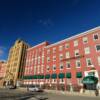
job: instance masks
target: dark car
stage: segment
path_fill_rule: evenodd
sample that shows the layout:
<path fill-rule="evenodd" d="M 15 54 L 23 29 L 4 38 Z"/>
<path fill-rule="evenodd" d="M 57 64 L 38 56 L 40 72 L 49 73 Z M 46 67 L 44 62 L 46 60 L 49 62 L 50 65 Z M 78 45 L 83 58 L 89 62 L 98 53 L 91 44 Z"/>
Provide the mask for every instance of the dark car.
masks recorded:
<path fill-rule="evenodd" d="M 16 89 L 16 86 L 11 85 L 7 85 L 9 86 L 6 86 L 6 88 L 11 89 Z"/>

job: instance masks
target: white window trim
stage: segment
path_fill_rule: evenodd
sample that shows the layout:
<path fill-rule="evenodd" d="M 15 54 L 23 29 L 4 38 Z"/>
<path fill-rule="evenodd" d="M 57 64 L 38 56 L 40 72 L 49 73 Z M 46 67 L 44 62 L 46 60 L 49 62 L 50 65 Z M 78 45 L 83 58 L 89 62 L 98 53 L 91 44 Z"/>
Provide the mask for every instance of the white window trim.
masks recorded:
<path fill-rule="evenodd" d="M 59 83 L 60 83 L 64 84 L 65 83 L 65 79 L 63 78 L 62 79 L 60 79 L 59 78 Z M 63 79 L 63 82 L 62 81 L 62 80 Z"/>
<path fill-rule="evenodd" d="M 98 45 L 100 45 L 100 44 L 96 44 L 95 48 L 96 50 L 96 52 L 100 52 L 100 50 L 98 51 L 96 47 Z"/>
<path fill-rule="evenodd" d="M 63 49 L 63 45 L 60 45 L 59 47 L 59 51 L 62 51 Z"/>
<path fill-rule="evenodd" d="M 56 56 L 53 56 L 53 61 L 57 61 L 56 60 Z M 55 60 L 54 59 L 55 57 Z"/>
<path fill-rule="evenodd" d="M 83 40 L 83 44 L 87 44 L 88 42 L 88 37 L 83 37 L 82 40 Z M 84 42 L 84 38 L 87 38 L 87 42 Z"/>
<path fill-rule="evenodd" d="M 79 40 L 78 42 L 78 40 L 74 40 L 74 47 L 77 47 L 78 45 Z"/>
<path fill-rule="evenodd" d="M 91 54 L 90 53 L 90 47 L 89 47 L 85 47 L 84 49 L 85 55 Z M 89 50 L 87 54 L 86 50 L 88 48 L 88 49 Z"/>
<path fill-rule="evenodd" d="M 92 62 L 91 58 L 86 58 L 86 63 L 87 67 L 94 67 Z M 93 65 L 88 65 L 87 59 L 90 59 L 92 64 Z"/>
<path fill-rule="evenodd" d="M 76 60 L 76 68 L 81 68 L 81 61 L 80 60 Z M 80 66 L 77 66 L 77 62 L 79 61 L 80 62 Z"/>
<path fill-rule="evenodd" d="M 56 53 L 56 47 L 53 48 L 53 53 Z"/>
<path fill-rule="evenodd" d="M 79 49 L 75 49 L 77 50 L 74 50 L 74 53 L 75 57 L 79 56 L 80 54 Z M 79 55 L 78 54 L 77 56 L 75 51 L 78 51 Z"/>
<path fill-rule="evenodd" d="M 66 52 L 66 58 L 70 58 L 70 52 Z"/>
<path fill-rule="evenodd" d="M 65 45 L 65 49 L 68 49 L 69 47 L 69 43 L 66 43 Z"/>
<path fill-rule="evenodd" d="M 100 56 L 97 57 L 98 65 L 100 65 L 100 60 L 99 62 Z"/>
<path fill-rule="evenodd" d="M 70 63 L 70 67 L 67 67 L 67 61 L 66 63 L 66 67 L 67 69 L 71 69 L 71 63 L 69 62 Z"/>
<path fill-rule="evenodd" d="M 57 67 L 56 69 L 56 65 L 53 65 L 53 66 L 52 70 L 55 71 L 56 71 Z M 55 70 L 54 68 L 55 66 Z"/>

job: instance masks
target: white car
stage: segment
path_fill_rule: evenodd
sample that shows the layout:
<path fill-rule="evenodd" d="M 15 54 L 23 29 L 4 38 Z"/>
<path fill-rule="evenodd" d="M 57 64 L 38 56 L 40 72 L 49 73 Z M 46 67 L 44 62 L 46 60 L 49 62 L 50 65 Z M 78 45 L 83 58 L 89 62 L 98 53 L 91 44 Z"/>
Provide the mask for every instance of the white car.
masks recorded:
<path fill-rule="evenodd" d="M 38 92 L 39 91 L 39 87 L 35 86 L 31 86 L 27 87 L 27 90 L 31 92 Z"/>

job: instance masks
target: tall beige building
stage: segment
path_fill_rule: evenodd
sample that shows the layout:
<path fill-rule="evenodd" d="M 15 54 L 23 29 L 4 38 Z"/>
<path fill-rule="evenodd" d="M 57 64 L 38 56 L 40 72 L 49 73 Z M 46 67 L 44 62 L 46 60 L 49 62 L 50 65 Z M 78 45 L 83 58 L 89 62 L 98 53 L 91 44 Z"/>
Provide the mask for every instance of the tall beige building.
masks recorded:
<path fill-rule="evenodd" d="M 6 85 L 12 85 L 10 84 L 14 85 L 17 85 L 18 82 L 22 77 L 24 70 L 25 61 L 26 57 L 26 51 L 29 46 L 28 44 L 23 41 L 19 39 L 17 40 L 16 40 L 14 45 L 10 48 L 8 58 L 6 71 L 5 82 Z"/>
<path fill-rule="evenodd" d="M 6 66 L 7 64 L 5 60 L 0 60 L 0 87 L 2 87 L 4 82 L 4 78 L 6 73 Z"/>

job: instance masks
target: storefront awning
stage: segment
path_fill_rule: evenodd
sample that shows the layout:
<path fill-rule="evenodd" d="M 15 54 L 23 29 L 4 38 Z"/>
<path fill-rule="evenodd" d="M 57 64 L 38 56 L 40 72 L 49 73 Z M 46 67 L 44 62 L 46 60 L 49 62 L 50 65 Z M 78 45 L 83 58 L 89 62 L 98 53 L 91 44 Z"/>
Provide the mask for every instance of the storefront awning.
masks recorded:
<path fill-rule="evenodd" d="M 66 74 L 66 78 L 71 78 L 71 73 L 69 72 L 67 73 Z"/>
<path fill-rule="evenodd" d="M 77 78 L 82 78 L 82 72 L 77 72 L 76 75 Z"/>
<path fill-rule="evenodd" d="M 23 76 L 23 79 L 33 79 L 33 76 Z"/>
<path fill-rule="evenodd" d="M 34 74 L 33 79 L 37 79 L 38 77 L 39 76 L 35 75 Z"/>
<path fill-rule="evenodd" d="M 50 74 L 46 74 L 48 75 L 45 75 L 45 79 L 49 79 L 50 78 Z"/>
<path fill-rule="evenodd" d="M 94 76 L 87 76 L 83 78 L 82 83 L 85 84 L 97 84 L 98 80 L 98 78 Z"/>
<path fill-rule="evenodd" d="M 63 73 L 61 73 L 57 76 L 60 78 L 65 78 L 65 74 Z"/>
<path fill-rule="evenodd" d="M 44 79 L 44 75 L 38 75 L 37 78 L 40 79 Z"/>
<path fill-rule="evenodd" d="M 52 74 L 51 77 L 52 79 L 56 79 L 57 78 L 57 74 Z"/>

